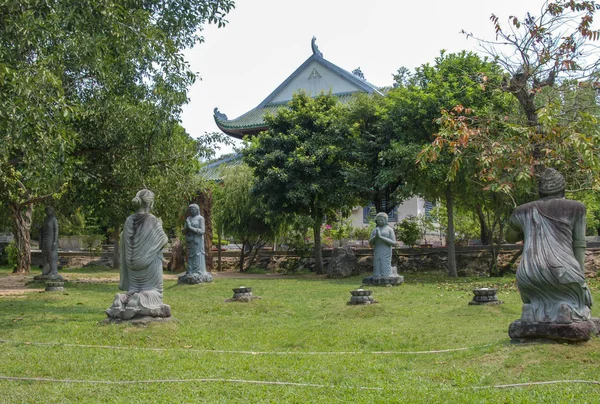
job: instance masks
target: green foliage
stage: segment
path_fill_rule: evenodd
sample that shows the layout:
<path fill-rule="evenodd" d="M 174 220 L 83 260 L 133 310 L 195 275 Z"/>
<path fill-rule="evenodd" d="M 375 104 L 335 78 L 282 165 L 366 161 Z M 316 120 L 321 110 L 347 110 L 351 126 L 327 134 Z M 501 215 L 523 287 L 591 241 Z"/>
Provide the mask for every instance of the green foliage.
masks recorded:
<path fill-rule="evenodd" d="M 17 266 L 19 252 L 14 239 L 5 247 L 4 252 L 7 258 L 7 263 L 10 268 L 13 269 Z"/>
<path fill-rule="evenodd" d="M 339 103 L 337 98 L 330 94 L 322 94 L 314 98 L 302 92 L 294 95 L 287 108 L 280 108 L 276 115 L 267 115 L 265 119 L 270 128 L 255 137 L 244 151 L 244 160 L 254 171 L 256 179 L 253 192 L 261 197 L 270 211 L 280 214 L 295 214 L 309 216 L 313 221 L 313 229 L 317 272 L 321 273 L 323 269 L 320 245 L 320 227 L 326 215 L 351 209 L 356 203 L 356 197 L 346 179 L 346 175 L 351 168 L 346 158 L 349 150 L 352 146 L 352 134 L 346 120 L 347 109 Z"/>
<path fill-rule="evenodd" d="M 401 241 L 406 245 L 410 247 L 414 246 L 420 238 L 421 234 L 417 220 L 416 216 L 409 215 L 400 222 L 396 224 L 394 230 L 396 234 L 396 238 Z"/>
<path fill-rule="evenodd" d="M 0 125 L 3 129 L 0 135 L 0 201 L 9 204 L 15 225 L 21 256 L 29 256 L 24 234 L 29 230 L 32 205 L 51 198 L 58 199 L 70 191 L 64 203 L 75 208 L 81 204 L 87 208 L 86 213 L 106 220 L 108 226 L 117 226 L 129 212 L 127 204 L 138 189 L 148 186 L 157 192 L 156 208 L 168 225 L 174 222 L 174 206 L 186 200 L 186 195 L 194 192 L 192 179 L 197 170 L 198 144 L 190 138 L 179 124 L 181 105 L 187 102 L 187 88 L 196 78 L 184 61 L 182 50 L 204 40 L 199 34 L 204 24 L 214 23 L 220 26 L 226 23 L 224 17 L 233 7 L 233 1 L 183 1 L 174 6 L 161 1 L 132 2 L 83 0 L 79 1 L 61 0 L 49 2 L 8 0 L 0 5 Z M 28 270 L 25 259 L 18 270 Z"/>
<path fill-rule="evenodd" d="M 84 249 L 89 252 L 91 256 L 99 256 L 102 252 L 103 248 L 102 247 L 102 242 L 104 239 L 104 235 L 94 234 L 88 234 L 82 237 L 83 245 Z"/>
<path fill-rule="evenodd" d="M 467 243 L 469 240 L 478 239 L 480 234 L 480 225 L 474 212 L 470 209 L 458 208 L 454 216 L 455 236 L 457 243 Z M 438 220 L 440 236 L 447 237 L 448 222 L 447 221 L 447 214 L 445 206 L 436 206 L 430 215 Z"/>
<path fill-rule="evenodd" d="M 214 188 L 213 199 L 213 220 L 217 231 L 228 236 L 232 236 L 241 247 L 240 264 L 240 270 L 243 270 L 244 264 L 243 260 L 245 249 L 249 248 L 251 250 L 261 248 L 264 244 L 275 239 L 279 229 L 280 221 L 277 216 L 268 211 L 261 199 L 251 192 L 255 182 L 252 171 L 246 164 L 225 167 L 221 174 L 221 182 Z"/>
<path fill-rule="evenodd" d="M 364 242 L 368 240 L 372 231 L 375 227 L 375 223 L 371 222 L 368 226 L 357 227 L 353 227 L 351 231 L 351 237 L 361 242 L 361 246 L 362 245 L 366 244 Z"/>
<path fill-rule="evenodd" d="M 335 215 L 327 220 L 326 224 L 322 226 L 322 235 L 327 238 L 337 241 L 341 245 L 342 241 L 349 238 L 352 232 L 352 228 L 351 219 L 343 217 L 339 215 Z"/>
<path fill-rule="evenodd" d="M 309 217 L 298 215 L 293 215 L 287 218 L 284 226 L 281 231 L 282 237 L 281 243 L 287 246 L 288 249 L 294 251 L 299 257 L 304 258 L 310 256 L 313 250 L 313 246 L 310 242 L 311 238 L 310 235 L 313 222 Z"/>

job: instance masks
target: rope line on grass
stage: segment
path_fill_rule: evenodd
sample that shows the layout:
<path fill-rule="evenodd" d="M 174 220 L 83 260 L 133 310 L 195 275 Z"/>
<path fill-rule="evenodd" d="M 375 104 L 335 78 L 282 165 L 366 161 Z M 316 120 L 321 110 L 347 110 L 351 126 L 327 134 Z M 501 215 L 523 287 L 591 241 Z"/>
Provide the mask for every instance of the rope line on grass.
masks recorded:
<path fill-rule="evenodd" d="M 51 342 L 26 342 L 0 339 L 0 343 L 7 343 L 27 345 L 86 348 L 125 350 L 154 351 L 159 352 L 174 351 L 172 350 L 202 353 L 246 354 L 247 355 L 359 355 L 363 354 L 374 355 L 409 355 L 432 354 L 456 352 L 490 346 L 491 345 L 487 345 L 437 350 L 421 351 L 341 351 L 337 352 L 331 351 L 309 351 L 305 352 L 297 351 L 247 351 L 202 349 L 184 348 L 157 348 L 135 347 L 101 345 L 75 344 Z"/>
<path fill-rule="evenodd" d="M 183 379 L 166 379 L 144 380 L 126 380 L 122 381 L 100 380 L 55 379 L 51 378 L 29 377 L 16 377 L 0 375 L 0 380 L 13 381 L 26 381 L 56 383 L 88 384 L 123 385 L 139 384 L 168 383 L 189 383 L 193 382 L 198 383 L 214 382 L 229 383 L 254 384 L 261 385 L 274 385 L 300 387 L 329 388 L 339 388 L 363 390 L 370 390 L 383 391 L 385 388 L 377 387 L 349 386 L 291 382 L 233 379 L 205 378 Z"/>
<path fill-rule="evenodd" d="M 398 390 L 393 388 L 389 389 L 378 387 L 331 385 L 308 383 L 273 381 L 234 379 L 204 378 L 182 379 L 129 380 L 118 381 L 106 380 L 89 380 L 67 379 L 59 379 L 35 377 L 16 377 L 0 375 L 0 380 L 13 381 L 23 381 L 53 383 L 82 384 L 126 385 L 137 384 L 149 384 L 160 383 L 164 384 L 173 383 L 206 383 L 210 382 L 265 385 L 270 385 L 300 387 L 325 388 L 337 388 L 378 391 L 391 390 Z M 532 382 L 524 383 L 484 386 L 474 386 L 469 388 L 476 389 L 501 389 L 526 387 L 543 385 L 566 384 L 589 384 L 600 385 L 600 381 L 588 380 L 557 380 L 555 381 Z"/>
<path fill-rule="evenodd" d="M 477 389 L 496 388 L 500 389 L 511 388 L 526 387 L 540 385 L 565 384 L 567 383 L 571 384 L 591 384 L 600 385 L 600 381 L 588 380 L 556 380 L 554 381 L 548 381 L 534 382 L 520 383 L 499 385 L 487 386 L 478 386 L 473 388 Z"/>

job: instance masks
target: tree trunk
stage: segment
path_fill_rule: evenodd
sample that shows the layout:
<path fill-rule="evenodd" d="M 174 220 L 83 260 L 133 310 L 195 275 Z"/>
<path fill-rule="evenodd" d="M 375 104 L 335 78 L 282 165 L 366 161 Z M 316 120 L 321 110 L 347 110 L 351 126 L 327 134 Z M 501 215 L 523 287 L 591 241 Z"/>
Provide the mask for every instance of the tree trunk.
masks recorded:
<path fill-rule="evenodd" d="M 323 214 L 316 214 L 314 218 L 313 230 L 314 244 L 315 271 L 317 275 L 323 274 L 323 263 L 321 243 L 321 225 L 323 221 Z"/>
<path fill-rule="evenodd" d="M 455 232 L 454 227 L 453 204 L 453 196 L 451 186 L 452 185 L 448 184 L 445 192 L 448 224 L 447 237 L 447 250 L 448 258 L 447 256 L 448 266 L 448 275 L 451 277 L 457 277 L 456 257 L 455 248 Z"/>
<path fill-rule="evenodd" d="M 117 269 L 120 268 L 120 226 L 116 225 L 113 235 L 114 240 L 113 259 L 113 268 Z"/>
<path fill-rule="evenodd" d="M 171 258 L 167 266 L 168 270 L 172 272 L 177 272 L 185 269 L 184 252 L 183 246 L 181 242 L 178 238 L 175 238 L 171 244 Z"/>
<path fill-rule="evenodd" d="M 200 208 L 200 214 L 204 217 L 205 221 L 204 248 L 205 246 L 205 259 L 207 271 L 210 272 L 213 270 L 213 262 L 212 239 L 213 234 L 212 211 L 212 207 L 213 197 L 210 189 L 206 189 L 197 194 L 194 200 L 194 202 L 198 204 Z"/>
<path fill-rule="evenodd" d="M 222 232 L 218 231 L 218 255 L 218 271 L 222 271 L 222 245 L 221 241 L 222 241 L 221 237 L 221 233 Z"/>
<path fill-rule="evenodd" d="M 13 224 L 13 233 L 15 240 L 16 247 L 18 251 L 17 261 L 17 265 L 12 273 L 29 273 L 31 265 L 31 255 L 30 232 L 33 209 L 31 204 L 24 205 L 12 204 L 8 204 L 12 214 Z"/>
<path fill-rule="evenodd" d="M 476 209 L 476 213 L 479 221 L 480 227 L 480 240 L 483 245 L 488 245 L 493 242 L 491 233 L 487 224 L 483 210 L 481 206 L 477 204 Z"/>
<path fill-rule="evenodd" d="M 241 245 L 240 251 L 239 268 L 239 272 L 244 272 L 244 266 L 245 254 L 245 250 L 246 242 L 244 241 Z"/>

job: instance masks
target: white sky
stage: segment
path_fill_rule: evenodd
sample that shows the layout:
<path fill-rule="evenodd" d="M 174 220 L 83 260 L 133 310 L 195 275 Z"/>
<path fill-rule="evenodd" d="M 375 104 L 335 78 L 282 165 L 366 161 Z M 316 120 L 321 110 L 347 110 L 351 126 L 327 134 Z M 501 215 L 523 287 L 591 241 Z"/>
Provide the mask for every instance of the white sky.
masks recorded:
<path fill-rule="evenodd" d="M 349 71 L 360 67 L 367 80 L 377 86 L 392 85 L 392 73 L 402 66 L 412 69 L 425 63 L 431 63 L 442 48 L 454 53 L 464 49 L 477 51 L 477 42 L 473 39 L 467 39 L 459 32 L 464 29 L 486 39 L 494 39 L 494 29 L 489 17 L 494 12 L 505 25 L 510 14 L 522 18 L 528 10 L 537 16 L 544 0 L 428 0 L 424 1 L 388 0 L 359 1 L 355 0 L 236 0 L 236 8 L 226 17 L 229 22 L 224 28 L 206 26 L 203 33 L 206 42 L 185 53 L 193 71 L 198 73 L 200 79 L 189 90 L 190 103 L 184 107 L 182 117 L 183 125 L 194 138 L 218 130 L 213 118 L 213 110 L 216 106 L 232 120 L 255 107 L 312 54 L 310 43 L 313 35 L 317 37 L 317 44 L 325 59 Z M 230 152 L 231 148 L 223 148 L 218 154 Z"/>

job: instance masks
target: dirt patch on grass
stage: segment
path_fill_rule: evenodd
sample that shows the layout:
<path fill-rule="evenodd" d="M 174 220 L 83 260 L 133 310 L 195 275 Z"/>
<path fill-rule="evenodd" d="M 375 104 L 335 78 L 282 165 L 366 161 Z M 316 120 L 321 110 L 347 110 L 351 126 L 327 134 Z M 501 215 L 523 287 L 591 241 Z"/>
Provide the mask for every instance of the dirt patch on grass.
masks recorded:
<path fill-rule="evenodd" d="M 10 274 L 6 276 L 0 276 L 0 297 L 5 296 L 22 296 L 28 293 L 44 291 L 43 287 L 30 288 L 26 285 L 33 281 L 33 277 L 38 274 L 29 273 L 31 274 Z M 248 274 L 235 271 L 225 271 L 221 272 L 212 272 L 214 279 L 255 279 L 300 278 L 322 278 L 323 275 L 308 274 L 296 275 L 288 275 L 276 273 L 256 274 Z M 77 273 L 69 273 L 61 270 L 61 274 L 65 281 L 76 283 L 119 283 L 119 273 L 110 276 L 99 277 L 93 274 Z M 165 273 L 163 277 L 166 280 L 178 280 L 176 279 L 184 273 Z"/>

